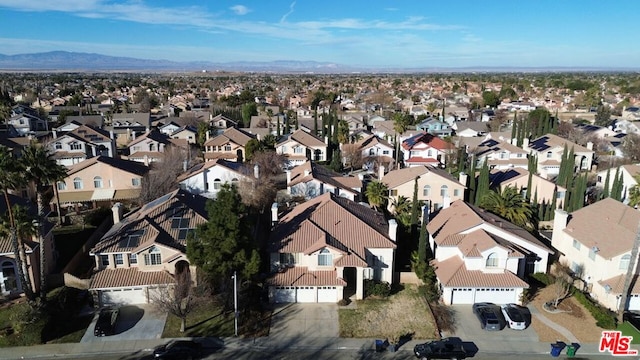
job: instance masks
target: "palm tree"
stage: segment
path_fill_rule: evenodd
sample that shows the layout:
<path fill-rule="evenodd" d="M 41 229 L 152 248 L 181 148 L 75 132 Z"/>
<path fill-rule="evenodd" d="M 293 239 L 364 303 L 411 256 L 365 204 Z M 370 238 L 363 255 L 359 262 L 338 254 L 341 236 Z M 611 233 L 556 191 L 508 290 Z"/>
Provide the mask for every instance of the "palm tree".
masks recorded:
<path fill-rule="evenodd" d="M 481 199 L 480 206 L 481 207 L 493 213 L 502 217 L 516 225 L 522 227 L 529 229 L 533 229 L 534 220 L 534 213 L 530 203 L 524 199 L 515 187 L 507 186 L 500 192 L 492 190 Z"/>
<path fill-rule="evenodd" d="M 365 194 L 368 200 L 369 204 L 373 206 L 377 210 L 385 205 L 388 198 L 388 190 L 387 185 L 381 182 L 377 181 L 373 181 L 369 184 L 368 184 L 366 189 Z"/>
<path fill-rule="evenodd" d="M 25 174 L 26 180 L 33 183 L 35 187 L 37 195 L 38 223 L 44 225 L 44 194 L 51 184 L 55 184 L 66 177 L 66 168 L 56 162 L 44 147 L 33 144 L 24 149 L 20 160 L 25 168 Z M 42 233 L 43 226 L 39 226 L 38 236 L 40 243 L 40 281 L 39 294 L 42 301 L 46 300 L 46 254 L 44 241 L 44 237 Z"/>
<path fill-rule="evenodd" d="M 411 217 L 412 203 L 406 196 L 400 196 L 396 198 L 392 198 L 391 202 L 393 209 L 394 214 L 399 221 L 405 226 L 410 226 Z"/>
<path fill-rule="evenodd" d="M 395 152 L 396 152 L 395 156 L 396 166 L 400 165 L 399 164 L 400 142 L 400 135 L 406 131 L 409 125 L 409 121 L 406 115 L 402 113 L 397 113 L 393 115 L 394 127 L 394 131 L 396 132 L 395 147 L 396 147 Z"/>
<path fill-rule="evenodd" d="M 36 228 L 34 222 L 35 218 L 29 214 L 26 207 L 16 204 L 0 218 L 0 236 L 5 237 L 15 236 L 16 238 L 20 240 L 18 245 L 22 256 L 21 261 L 16 260 L 16 267 L 18 267 L 18 273 L 23 289 L 30 285 L 23 280 L 21 273 L 26 275 L 25 263 L 26 265 L 26 258 L 24 245 L 24 241 L 31 238 L 36 232 Z"/>

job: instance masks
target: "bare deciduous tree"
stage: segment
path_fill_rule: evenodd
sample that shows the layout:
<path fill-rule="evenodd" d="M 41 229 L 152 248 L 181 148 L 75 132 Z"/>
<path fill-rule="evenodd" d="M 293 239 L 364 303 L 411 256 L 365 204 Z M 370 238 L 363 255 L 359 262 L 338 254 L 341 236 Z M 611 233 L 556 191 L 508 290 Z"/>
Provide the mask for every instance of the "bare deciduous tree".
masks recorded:
<path fill-rule="evenodd" d="M 571 270 L 564 264 L 556 264 L 553 270 L 553 276 L 556 278 L 552 286 L 554 291 L 553 293 L 554 297 L 552 303 L 554 307 L 558 307 L 559 303 L 570 295 L 573 279 L 571 275 Z"/>
<path fill-rule="evenodd" d="M 160 311 L 169 313 L 181 319 L 180 332 L 185 332 L 187 318 L 197 305 L 205 299 L 201 295 L 207 292 L 203 284 L 198 288 L 194 288 L 191 276 L 189 271 L 180 271 L 175 276 L 175 284 L 160 287 L 150 292 L 150 297 L 154 306 Z"/>
<path fill-rule="evenodd" d="M 241 195 L 243 203 L 261 212 L 270 207 L 275 199 L 278 188 L 278 181 L 277 177 L 282 174 L 286 161 L 285 157 L 272 151 L 261 151 L 254 154 L 253 158 L 246 166 L 244 170 L 245 178 L 239 184 L 239 192 Z"/>
<path fill-rule="evenodd" d="M 152 163 L 150 166 L 150 171 L 143 177 L 140 196 L 138 201 L 140 205 L 144 204 L 157 198 L 177 188 L 176 178 L 184 171 L 185 161 L 188 168 L 192 161 L 189 157 L 190 153 L 183 148 L 176 146 L 170 146 L 165 149 L 162 162 L 158 163 Z"/>
<path fill-rule="evenodd" d="M 362 152 L 357 144 L 344 144 L 342 147 L 342 154 L 344 161 L 344 166 L 353 170 L 357 169 L 361 169 L 363 164 L 363 159 Z"/>

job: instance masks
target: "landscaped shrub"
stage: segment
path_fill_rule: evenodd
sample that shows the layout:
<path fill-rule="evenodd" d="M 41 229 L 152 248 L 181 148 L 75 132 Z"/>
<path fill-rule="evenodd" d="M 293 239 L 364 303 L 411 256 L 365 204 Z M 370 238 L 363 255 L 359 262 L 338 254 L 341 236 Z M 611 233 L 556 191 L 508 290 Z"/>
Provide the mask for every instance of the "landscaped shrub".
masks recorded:
<path fill-rule="evenodd" d="M 391 292 L 391 287 L 388 282 L 371 280 L 365 280 L 364 289 L 365 297 L 373 296 L 380 297 L 388 297 Z"/>
<path fill-rule="evenodd" d="M 615 329 L 617 325 L 616 324 L 616 318 L 614 313 L 608 309 L 602 307 L 598 304 L 590 297 L 586 294 L 574 288 L 573 295 L 577 301 L 587 308 L 596 321 L 596 325 L 604 329 Z"/>
<path fill-rule="evenodd" d="M 529 276 L 533 277 L 532 278 L 547 286 L 553 283 L 554 283 L 555 280 L 552 275 L 544 273 L 535 273 Z"/>
<path fill-rule="evenodd" d="M 104 207 L 99 208 L 94 210 L 84 216 L 84 223 L 90 225 L 95 226 L 99 226 L 105 218 L 112 215 L 112 210 L 108 208 Z"/>

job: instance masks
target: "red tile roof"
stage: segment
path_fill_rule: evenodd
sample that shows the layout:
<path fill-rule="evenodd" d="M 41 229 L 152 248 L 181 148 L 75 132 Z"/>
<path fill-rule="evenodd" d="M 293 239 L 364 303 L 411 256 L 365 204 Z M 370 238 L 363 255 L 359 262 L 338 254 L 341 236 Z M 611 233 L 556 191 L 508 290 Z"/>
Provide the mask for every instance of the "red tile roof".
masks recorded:
<path fill-rule="evenodd" d="M 175 282 L 172 275 L 165 271 L 141 271 L 136 268 L 124 268 L 122 269 L 104 269 L 94 274 L 91 280 L 90 290 L 103 289 L 118 287 L 125 287 L 164 284 L 171 284 Z"/>
<path fill-rule="evenodd" d="M 461 287 L 484 288 L 527 288 L 530 286 L 527 283 L 508 270 L 504 270 L 500 272 L 485 273 L 479 270 L 467 270 L 463 260 L 455 256 L 440 262 L 434 261 L 435 271 L 438 278 L 442 285 L 446 287 Z"/>
<path fill-rule="evenodd" d="M 279 272 L 267 280 L 268 284 L 272 286 L 346 286 L 346 282 L 341 278 L 337 278 L 337 271 L 311 271 L 306 267 L 295 267 L 291 268 L 286 268 L 283 272 Z"/>

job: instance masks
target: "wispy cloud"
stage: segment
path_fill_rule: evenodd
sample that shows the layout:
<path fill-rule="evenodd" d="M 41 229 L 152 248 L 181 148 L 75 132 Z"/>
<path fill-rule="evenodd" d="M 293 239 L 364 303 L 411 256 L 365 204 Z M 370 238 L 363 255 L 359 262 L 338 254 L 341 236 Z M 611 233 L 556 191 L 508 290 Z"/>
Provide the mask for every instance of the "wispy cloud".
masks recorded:
<path fill-rule="evenodd" d="M 236 5 L 229 8 L 238 15 L 245 15 L 251 11 L 250 9 L 243 5 Z"/>
<path fill-rule="evenodd" d="M 296 4 L 296 1 L 294 1 L 290 4 L 289 9 L 289 11 L 282 16 L 280 20 L 280 23 L 284 23 L 289 15 L 290 15 L 294 12 L 294 8 Z"/>
<path fill-rule="evenodd" d="M 397 11 L 400 9 L 393 7 L 388 7 L 383 9 L 386 11 Z"/>

